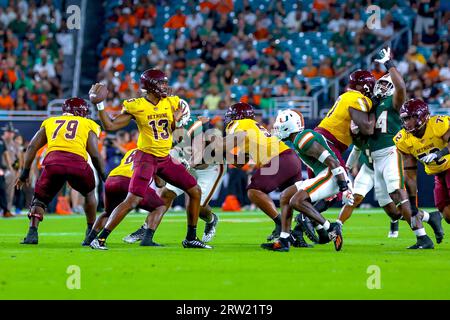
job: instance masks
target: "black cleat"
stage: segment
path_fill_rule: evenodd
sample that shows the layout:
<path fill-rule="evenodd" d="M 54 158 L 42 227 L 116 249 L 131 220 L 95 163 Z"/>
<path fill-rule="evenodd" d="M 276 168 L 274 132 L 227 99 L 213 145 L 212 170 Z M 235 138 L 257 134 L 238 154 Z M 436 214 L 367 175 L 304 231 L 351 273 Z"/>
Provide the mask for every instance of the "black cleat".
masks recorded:
<path fill-rule="evenodd" d="M 417 237 L 417 243 L 407 248 L 410 249 L 434 249 L 434 245 L 432 241 L 428 236 L 429 235 L 423 235 L 425 236 L 421 236 Z"/>
<path fill-rule="evenodd" d="M 30 228 L 26 236 L 21 242 L 21 244 L 38 244 L 38 233 L 37 228 Z"/>
<path fill-rule="evenodd" d="M 270 243 L 265 243 L 261 244 L 261 248 L 272 251 L 284 252 L 288 252 L 289 250 L 290 242 L 289 238 L 284 239 L 282 238 L 277 238 L 279 239 L 274 242 Z"/>
<path fill-rule="evenodd" d="M 333 241 L 334 243 L 335 249 L 336 251 L 340 251 L 342 247 L 343 243 L 343 240 L 341 226 L 339 223 L 334 222 L 330 224 L 330 228 L 328 229 L 328 233 L 329 239 Z"/>
<path fill-rule="evenodd" d="M 197 237 L 196 239 L 192 240 L 188 240 L 186 239 L 182 241 L 182 244 L 184 248 L 193 248 L 208 249 L 212 249 L 212 247 L 199 240 Z"/>
<path fill-rule="evenodd" d="M 388 238 L 397 238 L 399 233 L 399 220 L 395 220 L 397 221 L 391 221 L 390 224 L 390 230 L 388 234 Z"/>
<path fill-rule="evenodd" d="M 293 230 L 289 239 L 293 247 L 302 248 L 309 248 L 313 247 L 312 245 L 308 244 L 305 240 L 303 236 L 303 232 L 302 232 L 299 230 Z"/>
<path fill-rule="evenodd" d="M 431 227 L 433 230 L 435 235 L 436 241 L 439 245 L 441 243 L 444 237 L 444 231 L 442 225 L 442 217 L 439 211 L 435 211 L 428 214 L 430 215 L 428 223 Z"/>
<path fill-rule="evenodd" d="M 297 223 L 296 227 L 293 229 L 296 230 L 298 225 L 301 230 L 311 241 L 315 243 L 319 243 L 319 238 L 316 233 L 316 231 L 310 219 L 303 214 L 301 214 L 301 213 L 297 215 L 295 219 Z"/>
<path fill-rule="evenodd" d="M 332 240 L 329 237 L 328 232 L 323 228 L 321 229 L 317 229 L 317 234 L 319 235 L 319 239 L 318 244 L 325 244 L 330 242 Z"/>
<path fill-rule="evenodd" d="M 145 238 L 140 242 L 140 246 L 144 246 L 157 247 L 162 247 L 163 245 L 156 243 L 151 240 L 146 240 Z"/>
<path fill-rule="evenodd" d="M 281 230 L 281 225 L 276 224 L 275 228 L 272 232 L 267 238 L 267 241 L 273 241 L 277 240 L 280 236 Z"/>
<path fill-rule="evenodd" d="M 139 229 L 125 237 L 123 239 L 124 242 L 132 244 L 136 242 L 141 241 L 144 237 L 146 228 L 145 230 L 144 226 L 141 226 Z"/>
<path fill-rule="evenodd" d="M 86 235 L 86 237 L 82 243 L 82 246 L 90 246 L 90 244 L 96 237 L 98 233 L 94 231 L 91 231 L 90 233 Z"/>

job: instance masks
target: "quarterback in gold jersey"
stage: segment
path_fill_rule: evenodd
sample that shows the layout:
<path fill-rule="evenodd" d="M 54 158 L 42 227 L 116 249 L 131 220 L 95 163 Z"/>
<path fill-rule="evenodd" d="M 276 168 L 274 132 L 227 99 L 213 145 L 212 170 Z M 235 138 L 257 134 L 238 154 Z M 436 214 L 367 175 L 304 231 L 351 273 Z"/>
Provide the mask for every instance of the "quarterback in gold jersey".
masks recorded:
<path fill-rule="evenodd" d="M 122 159 L 119 165 L 110 172 L 105 182 L 105 191 L 104 196 L 105 212 L 98 217 L 90 233 L 87 238 L 87 242 L 90 244 L 96 237 L 101 230 L 105 225 L 109 217 L 115 208 L 126 198 L 133 173 L 133 161 L 138 149 L 132 149 L 127 152 Z M 137 206 L 156 216 L 158 221 L 161 220 L 166 208 L 164 203 L 153 188 L 152 189 L 149 185 L 143 199 Z M 152 246 L 156 246 L 157 244 L 153 242 L 146 245 Z"/>
<path fill-rule="evenodd" d="M 29 231 L 22 244 L 38 244 L 38 234 L 37 230 L 39 222 L 43 220 L 44 213 L 48 205 L 66 182 L 74 189 L 86 197 L 85 208 L 88 227 L 87 236 L 95 220 L 96 215 L 97 203 L 95 196 L 95 180 L 93 171 L 87 161 L 89 153 L 93 164 L 102 180 L 104 180 L 104 171 L 98 148 L 98 137 L 100 133 L 100 127 L 93 121 L 87 118 L 89 111 L 87 102 L 79 98 L 69 98 L 62 105 L 63 115 L 49 118 L 43 122 L 40 129 L 32 139 L 27 149 L 25 156 L 24 166 L 16 185 L 19 189 L 27 182 L 31 166 L 36 156 L 37 151 L 47 144 L 47 153 L 43 162 L 43 170 L 36 183 L 30 211 L 28 215 L 30 222 Z"/>
<path fill-rule="evenodd" d="M 417 202 L 416 198 L 417 190 L 417 161 L 423 162 L 426 174 L 435 176 L 434 197 L 435 205 L 443 215 L 447 223 L 450 223 L 450 116 L 430 116 L 428 105 L 420 99 L 412 99 L 404 103 L 400 110 L 400 116 L 403 124 L 403 128 L 394 138 L 394 142 L 403 155 L 405 171 L 405 181 L 409 193 L 411 206 L 415 206 Z M 440 224 L 434 231 L 436 235 L 436 239 L 439 244 L 442 241 L 444 233 Z M 417 207 L 412 210 L 417 213 Z"/>
<path fill-rule="evenodd" d="M 264 127 L 254 120 L 254 111 L 252 106 L 246 103 L 236 103 L 229 108 L 225 115 L 226 129 L 226 133 L 228 137 L 235 135 L 239 132 L 245 132 L 245 150 L 240 151 L 250 158 L 257 164 L 257 168 L 252 177 L 250 183 L 247 188 L 247 192 L 249 199 L 275 222 L 275 228 L 267 240 L 271 241 L 279 237 L 281 230 L 281 218 L 273 201 L 268 194 L 278 188 L 282 191 L 296 182 L 301 180 L 301 161 L 293 150 L 276 137 L 271 135 Z"/>
<path fill-rule="evenodd" d="M 97 105 L 99 117 L 105 129 L 109 131 L 117 130 L 126 126 L 134 119 L 140 132 L 137 151 L 134 157 L 134 169 L 126 199 L 114 209 L 105 227 L 95 240 L 91 244 L 92 249 L 107 249 L 105 243 L 108 236 L 112 231 L 132 209 L 137 207 L 144 197 L 151 179 L 156 174 L 164 180 L 186 192 L 189 197 L 187 209 L 188 230 L 186 238 L 182 243 L 185 248 L 211 248 L 199 240 L 196 235 L 196 230 L 199 214 L 201 191 L 195 179 L 180 162 L 173 159 L 169 154 L 172 147 L 172 131 L 177 127 L 182 127 L 183 108 L 179 104 L 180 99 L 176 96 L 170 96 L 170 90 L 167 77 L 161 70 L 150 69 L 143 72 L 140 77 L 141 90 L 144 96 L 136 99 L 131 99 L 124 102 L 122 113 L 112 120 L 104 110 L 103 101 L 109 92 L 104 84 L 94 84 L 89 92 L 91 102 Z"/>

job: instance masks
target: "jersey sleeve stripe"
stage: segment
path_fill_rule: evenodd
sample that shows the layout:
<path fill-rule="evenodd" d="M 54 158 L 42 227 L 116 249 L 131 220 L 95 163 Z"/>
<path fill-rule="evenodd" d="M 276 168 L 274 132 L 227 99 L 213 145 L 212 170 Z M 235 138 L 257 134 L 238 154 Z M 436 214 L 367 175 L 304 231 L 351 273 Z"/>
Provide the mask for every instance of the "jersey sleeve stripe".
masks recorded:
<path fill-rule="evenodd" d="M 358 98 L 358 102 L 360 106 L 362 111 L 367 112 L 367 107 L 363 100 L 360 98 Z"/>
<path fill-rule="evenodd" d="M 310 140 L 314 138 L 313 134 L 309 133 L 308 133 L 299 141 L 298 146 L 299 148 L 303 148 Z"/>

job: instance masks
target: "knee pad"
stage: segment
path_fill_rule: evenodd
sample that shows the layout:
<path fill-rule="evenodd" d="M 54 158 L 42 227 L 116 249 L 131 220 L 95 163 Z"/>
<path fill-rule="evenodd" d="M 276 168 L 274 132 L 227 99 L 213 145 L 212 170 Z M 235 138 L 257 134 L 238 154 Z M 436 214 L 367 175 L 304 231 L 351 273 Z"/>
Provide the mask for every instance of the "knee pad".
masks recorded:
<path fill-rule="evenodd" d="M 32 217 L 36 218 L 40 221 L 44 220 L 43 219 L 43 214 L 36 212 L 35 208 L 38 207 L 42 208 L 45 212 L 47 208 L 47 205 L 43 202 L 34 197 L 32 201 L 30 211 L 28 214 L 28 218 L 31 219 Z"/>

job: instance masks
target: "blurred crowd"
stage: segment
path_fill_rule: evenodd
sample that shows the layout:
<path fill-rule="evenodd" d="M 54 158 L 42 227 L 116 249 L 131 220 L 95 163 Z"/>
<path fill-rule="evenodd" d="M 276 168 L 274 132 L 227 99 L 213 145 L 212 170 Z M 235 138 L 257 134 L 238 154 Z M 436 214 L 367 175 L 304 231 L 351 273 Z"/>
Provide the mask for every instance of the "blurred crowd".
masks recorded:
<path fill-rule="evenodd" d="M 108 105 L 111 111 L 120 111 L 120 100 L 138 95 L 138 74 L 149 68 L 160 68 L 168 73 L 175 93 L 187 99 L 192 107 L 213 110 L 223 109 L 233 101 L 239 100 L 251 103 L 257 108 L 266 109 L 274 106 L 274 96 L 310 96 L 325 82 L 316 80 L 336 77 L 394 35 L 395 31 L 406 26 L 408 22 L 393 14 L 407 8 L 417 16 L 409 22 L 414 31 L 413 44 L 400 67 L 407 81 L 413 84 L 409 88 L 412 97 L 421 94 L 425 100 L 434 99 L 447 88 L 441 83 L 448 81 L 448 14 L 439 9 L 439 2 L 434 0 L 388 1 L 339 1 L 333 0 L 309 1 L 283 1 L 269 0 L 209 1 L 182 1 L 183 9 L 171 10 L 169 1 L 144 0 L 140 1 L 125 0 L 107 10 L 108 34 L 101 47 L 101 59 L 98 79 L 108 83 L 110 91 Z M 379 4 L 384 11 L 380 29 L 370 30 L 366 25 L 365 9 L 371 4 Z M 382 66 L 374 66 L 373 72 L 379 79 L 385 72 Z M 414 51 L 431 53 L 422 60 Z M 329 50 L 324 52 L 319 45 L 325 45 Z M 304 37 L 303 42 L 296 42 L 298 37 Z M 316 44 L 316 36 L 322 43 Z"/>
<path fill-rule="evenodd" d="M 11 0 L 7 1 L 1 0 L 0 6 L 0 110 L 45 110 L 49 101 L 55 98 L 62 97 L 61 79 L 63 70 L 63 60 L 65 54 L 71 54 L 73 47 L 67 32 L 66 24 L 61 15 L 60 10 L 53 5 L 52 0 Z"/>

